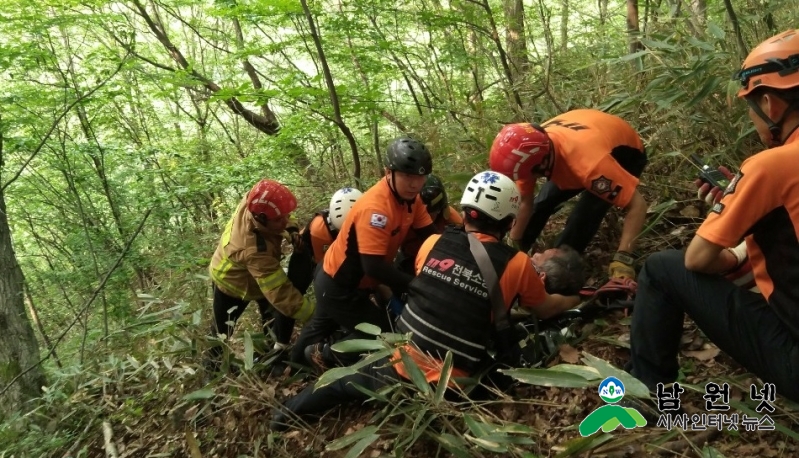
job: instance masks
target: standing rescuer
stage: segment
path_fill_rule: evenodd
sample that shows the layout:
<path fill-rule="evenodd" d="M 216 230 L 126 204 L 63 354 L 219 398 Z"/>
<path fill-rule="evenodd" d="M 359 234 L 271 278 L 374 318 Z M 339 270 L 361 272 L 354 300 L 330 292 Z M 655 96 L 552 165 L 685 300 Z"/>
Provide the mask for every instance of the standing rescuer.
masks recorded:
<path fill-rule="evenodd" d="M 642 268 L 631 326 L 631 360 L 626 369 L 654 390 L 658 383 L 668 383 L 677 379 L 679 366 L 677 357 L 686 313 L 709 339 L 739 363 L 767 382 L 775 384 L 778 394 L 799 402 L 799 238 L 799 76 L 799 34 L 793 29 L 767 39 L 751 52 L 736 75 L 742 86 L 737 95 L 749 105 L 748 115 L 766 149 L 746 159 L 684 252 L 672 250 L 652 254 Z M 724 277 L 740 268 L 748 257 L 760 294 L 740 287 Z"/>
<path fill-rule="evenodd" d="M 493 142 L 490 153 L 490 168 L 516 180 L 522 197 L 516 224 L 510 231 L 511 242 L 523 251 L 528 252 L 549 219 L 570 198 L 582 194 L 554 246 L 567 245 L 582 253 L 596 233 L 610 206 L 622 207 L 626 213 L 618 250 L 608 268 L 608 274 L 611 279 L 634 279 L 633 258 L 631 254 L 646 218 L 647 203 L 637 189 L 639 178 L 647 163 L 647 157 L 640 136 L 628 123 L 616 116 L 592 109 L 582 109 L 567 112 L 547 121 L 541 126 L 530 123 L 513 124 L 503 127 Z M 536 179 L 546 176 L 547 182 L 536 196 Z"/>
<path fill-rule="evenodd" d="M 214 295 L 213 305 L 214 319 L 212 329 L 213 335 L 220 334 L 232 335 L 235 323 L 251 300 L 257 301 L 264 324 L 270 316 L 270 308 L 274 307 L 278 312 L 294 319 L 304 321 L 310 318 L 315 308 L 314 303 L 307 298 L 291 283 L 280 263 L 282 256 L 281 245 L 290 222 L 290 214 L 297 206 L 296 198 L 288 188 L 274 180 L 264 179 L 257 183 L 242 200 L 226 226 L 209 267 L 209 272 L 213 283 Z M 287 335 L 278 335 L 276 346 L 284 347 L 290 338 L 290 328 Z M 221 347 L 215 346 L 210 356 L 215 359 L 221 354 Z"/>

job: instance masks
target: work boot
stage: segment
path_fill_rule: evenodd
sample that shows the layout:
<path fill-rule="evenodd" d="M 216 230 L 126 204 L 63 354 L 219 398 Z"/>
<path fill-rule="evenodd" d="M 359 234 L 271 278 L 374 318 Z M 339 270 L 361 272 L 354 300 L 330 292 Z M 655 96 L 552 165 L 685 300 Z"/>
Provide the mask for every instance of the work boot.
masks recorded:
<path fill-rule="evenodd" d="M 286 430 L 290 428 L 289 422 L 289 418 L 284 411 L 278 408 L 274 408 L 272 411 L 272 418 L 270 422 L 270 430 L 274 432 L 281 432 Z"/>

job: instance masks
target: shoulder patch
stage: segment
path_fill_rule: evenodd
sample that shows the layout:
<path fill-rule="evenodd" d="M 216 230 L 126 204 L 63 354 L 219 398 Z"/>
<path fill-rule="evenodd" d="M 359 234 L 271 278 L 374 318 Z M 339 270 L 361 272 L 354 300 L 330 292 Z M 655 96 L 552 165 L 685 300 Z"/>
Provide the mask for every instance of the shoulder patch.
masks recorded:
<path fill-rule="evenodd" d="M 729 194 L 733 194 L 735 191 L 738 183 L 743 176 L 743 175 L 744 174 L 739 171 L 733 178 L 723 193 L 723 197 Z"/>
<path fill-rule="evenodd" d="M 598 178 L 591 181 L 592 185 L 591 186 L 592 191 L 598 194 L 603 194 L 609 192 L 611 188 L 612 181 L 602 175 Z"/>
<path fill-rule="evenodd" d="M 388 222 L 388 217 L 385 215 L 377 213 L 373 213 L 371 216 L 370 223 L 371 226 L 381 228 L 385 228 Z"/>

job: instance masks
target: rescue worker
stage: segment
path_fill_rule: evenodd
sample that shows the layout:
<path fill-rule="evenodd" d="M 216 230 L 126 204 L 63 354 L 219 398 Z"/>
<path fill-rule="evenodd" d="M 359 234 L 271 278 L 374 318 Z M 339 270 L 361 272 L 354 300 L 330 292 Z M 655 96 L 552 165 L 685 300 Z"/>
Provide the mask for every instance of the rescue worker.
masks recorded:
<path fill-rule="evenodd" d="M 789 30 L 768 39 L 752 50 L 735 76 L 742 86 L 737 95 L 749 105 L 748 116 L 767 149 L 746 159 L 699 229 L 685 252 L 670 250 L 651 255 L 642 268 L 631 326 L 631 359 L 627 369 L 654 391 L 658 383 L 669 383 L 678 379 L 678 355 L 686 313 L 709 339 L 741 365 L 775 387 L 776 395 L 799 402 L 799 236 L 799 56 L 799 32 Z M 747 257 L 750 261 L 760 294 L 738 287 L 720 275 L 737 269 Z M 738 245 L 744 239 L 745 251 L 724 248 Z"/>
<path fill-rule="evenodd" d="M 511 243 L 527 253 L 540 234 L 551 216 L 559 210 L 566 201 L 577 195 L 581 195 L 554 246 L 569 245 L 582 254 L 596 233 L 606 213 L 611 206 L 622 208 L 626 211 L 619 246 L 607 270 L 611 279 L 635 279 L 633 252 L 636 240 L 645 222 L 647 202 L 637 189 L 640 176 L 648 161 L 642 141 L 638 134 L 627 122 L 616 116 L 592 109 L 581 109 L 567 112 L 547 121 L 541 126 L 530 123 L 511 124 L 503 127 L 493 142 L 490 152 L 490 168 L 509 176 L 517 182 L 522 198 L 516 224 L 510 231 Z M 536 180 L 544 176 L 548 181 L 536 196 Z"/>
<path fill-rule="evenodd" d="M 449 205 L 447 194 L 443 183 L 437 175 L 429 174 L 420 195 L 432 220 L 435 227 L 435 232 L 439 234 L 443 232 L 446 226 L 450 225 L 463 226 L 463 220 L 458 211 Z M 415 230 L 411 229 L 402 244 L 397 259 L 397 263 L 400 269 L 411 274 L 414 274 L 414 264 L 416 255 L 424 240 L 419 237 Z"/>
<path fill-rule="evenodd" d="M 282 245 L 290 219 L 290 214 L 297 206 L 296 198 L 288 188 L 274 180 L 264 179 L 259 181 L 241 201 L 225 228 L 209 267 L 209 271 L 214 290 L 212 335 L 223 334 L 231 336 L 236 322 L 250 301 L 256 301 L 265 327 L 273 307 L 282 314 L 301 321 L 309 320 L 314 310 L 314 302 L 305 297 L 291 282 L 281 265 Z M 277 339 L 275 349 L 280 350 L 286 347 L 291 336 L 291 328 L 276 326 Z M 216 346 L 210 350 L 211 367 L 218 367 L 222 347 Z"/>
<path fill-rule="evenodd" d="M 383 284 L 399 295 L 405 291 L 413 276 L 398 270 L 393 263 L 399 247 L 411 227 L 418 231 L 419 236 L 425 238 L 434 232 L 434 227 L 419 194 L 433 166 L 431 154 L 424 144 L 412 138 L 402 137 L 392 141 L 387 148 L 385 176 L 359 199 L 345 218 L 338 236 L 326 253 L 323 263 L 314 280 L 314 289 L 317 300 L 317 309 L 311 321 L 303 327 L 296 345 L 305 347 L 305 358 L 318 370 L 327 365 L 338 363 L 328 348 L 320 342 L 342 327 L 357 336 L 356 325 L 363 322 L 374 324 L 386 331 L 392 330 L 387 308 L 378 306 L 370 299 L 378 285 Z"/>
<path fill-rule="evenodd" d="M 324 255 L 337 236 L 345 217 L 363 193 L 357 189 L 350 187 L 345 187 L 336 191 L 331 198 L 328 207 L 316 213 L 311 220 L 300 233 L 301 245 L 296 248 L 289 261 L 288 268 L 288 275 L 301 293 L 305 294 L 313 279 L 314 274 L 324 259 Z M 276 319 L 276 328 L 293 330 L 295 320 L 280 314 Z M 303 347 L 295 345 L 291 352 L 290 361 L 297 364 L 305 364 Z M 282 362 L 282 358 L 278 358 L 278 363 L 274 372 L 281 373 L 285 370 L 285 366 Z"/>
<path fill-rule="evenodd" d="M 327 386 L 316 388 L 312 385 L 284 403 L 284 407 L 274 410 L 271 425 L 272 430 L 284 430 L 292 419 L 325 411 L 339 404 L 368 399 L 368 395 L 357 389 L 358 384 L 373 392 L 401 378 L 411 380 L 408 371 L 402 361 L 402 351 L 416 364 L 430 383 L 438 383 L 446 353 L 451 352 L 453 356 L 452 378 L 467 377 L 488 360 L 487 348 L 492 331 L 493 308 L 489 290 L 494 287 L 485 283 L 483 273 L 471 251 L 469 238 L 474 237 L 482 244 L 495 271 L 504 306 L 509 309 L 515 300 L 541 318 L 552 317 L 580 303 L 578 296 L 549 295 L 542 280 L 546 274 L 538 274 L 526 254 L 501 242 L 511 226 L 518 211 L 519 194 L 512 179 L 491 171 L 485 171 L 474 176 L 467 185 L 461 200 L 465 228 L 449 227 L 440 235 L 431 235 L 423 244 L 416 259 L 416 276 L 410 286 L 408 303 L 399 318 L 399 332 L 410 333 L 410 342 L 394 352 L 393 356 L 364 367 L 355 375 L 344 377 Z M 572 272 L 582 277 L 582 261 L 578 254 Z M 571 283 L 582 284 L 584 278 L 578 278 Z M 560 252 L 550 252 L 557 257 Z"/>

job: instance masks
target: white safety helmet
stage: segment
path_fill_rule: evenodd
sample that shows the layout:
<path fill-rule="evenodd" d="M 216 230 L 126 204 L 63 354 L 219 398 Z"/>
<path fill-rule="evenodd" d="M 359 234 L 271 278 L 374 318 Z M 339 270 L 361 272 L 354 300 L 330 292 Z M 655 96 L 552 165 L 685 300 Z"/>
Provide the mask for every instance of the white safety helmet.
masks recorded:
<path fill-rule="evenodd" d="M 464 210 L 473 209 L 478 211 L 495 220 L 500 221 L 508 217 L 517 217 L 520 201 L 520 195 L 515 183 L 508 176 L 492 171 L 485 171 L 479 173 L 472 178 L 466 186 L 460 202 L 461 206 Z"/>
<path fill-rule="evenodd" d="M 329 207 L 329 213 L 330 223 L 336 230 L 340 230 L 346 216 L 355 203 L 363 194 L 362 192 L 357 189 L 349 187 L 344 187 L 335 192 L 331 199 Z"/>

